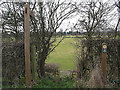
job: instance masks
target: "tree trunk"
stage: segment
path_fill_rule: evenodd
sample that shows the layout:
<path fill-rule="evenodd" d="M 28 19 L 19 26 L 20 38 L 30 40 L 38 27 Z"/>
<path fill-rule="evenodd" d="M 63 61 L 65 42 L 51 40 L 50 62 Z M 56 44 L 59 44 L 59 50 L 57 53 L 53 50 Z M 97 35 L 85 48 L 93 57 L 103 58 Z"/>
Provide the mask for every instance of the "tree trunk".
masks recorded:
<path fill-rule="evenodd" d="M 32 66 L 32 75 L 34 83 L 36 83 L 37 74 L 36 71 L 37 64 L 36 63 L 36 49 L 34 45 L 31 45 L 31 58 L 32 64 L 31 62 Z"/>
<path fill-rule="evenodd" d="M 41 64 L 40 62 L 40 73 L 41 77 L 45 77 L 45 60 L 42 60 Z"/>
<path fill-rule="evenodd" d="M 40 54 L 39 52 L 38 57 L 39 61 L 38 62 L 38 67 L 39 65 L 38 70 L 39 68 L 38 72 L 39 78 L 41 77 L 45 77 L 45 61 L 47 57 L 46 54 Z"/>
<path fill-rule="evenodd" d="M 118 47 L 118 79 L 119 81 L 118 86 L 120 86 L 120 44 Z"/>

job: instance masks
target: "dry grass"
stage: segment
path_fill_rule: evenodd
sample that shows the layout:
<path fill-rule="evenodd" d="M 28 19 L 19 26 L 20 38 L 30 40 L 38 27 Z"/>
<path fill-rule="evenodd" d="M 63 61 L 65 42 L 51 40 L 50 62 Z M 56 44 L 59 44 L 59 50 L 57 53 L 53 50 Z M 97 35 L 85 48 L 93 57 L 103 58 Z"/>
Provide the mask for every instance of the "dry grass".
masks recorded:
<path fill-rule="evenodd" d="M 90 79 L 87 84 L 88 84 L 88 87 L 93 88 L 103 88 L 105 86 L 103 82 L 101 71 L 99 67 L 98 68 L 98 64 L 94 70 L 93 68 L 93 71 L 91 73 Z"/>

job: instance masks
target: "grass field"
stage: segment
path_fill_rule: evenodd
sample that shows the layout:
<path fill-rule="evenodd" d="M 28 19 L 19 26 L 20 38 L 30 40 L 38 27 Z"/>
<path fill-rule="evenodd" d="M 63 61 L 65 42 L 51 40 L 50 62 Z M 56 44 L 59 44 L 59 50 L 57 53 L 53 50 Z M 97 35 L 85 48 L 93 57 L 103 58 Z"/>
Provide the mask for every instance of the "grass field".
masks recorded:
<path fill-rule="evenodd" d="M 76 40 L 73 38 L 65 38 L 59 45 L 48 57 L 46 61 L 46 62 L 51 63 L 56 63 L 60 65 L 60 70 L 71 70 L 75 69 L 75 47 L 72 43 Z M 60 38 L 57 39 L 57 40 L 58 41 Z"/>

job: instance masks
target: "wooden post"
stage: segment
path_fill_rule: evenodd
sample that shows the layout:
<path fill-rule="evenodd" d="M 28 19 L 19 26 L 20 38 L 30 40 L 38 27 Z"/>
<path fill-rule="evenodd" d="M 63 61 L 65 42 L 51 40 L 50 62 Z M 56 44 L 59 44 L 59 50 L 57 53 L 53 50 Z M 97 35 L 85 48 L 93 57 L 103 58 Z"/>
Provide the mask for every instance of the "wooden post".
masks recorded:
<path fill-rule="evenodd" d="M 103 43 L 102 46 L 102 73 L 104 85 L 106 82 L 106 68 L 107 56 L 107 47 L 106 43 Z"/>
<path fill-rule="evenodd" d="M 26 82 L 27 86 L 30 86 L 31 84 L 31 75 L 30 62 L 30 26 L 29 28 L 30 24 L 29 25 L 30 17 L 30 9 L 29 11 L 30 7 L 29 9 L 29 4 L 25 4 L 24 7 L 25 7 L 24 16 L 24 29 L 25 27 L 24 36 L 24 41 L 25 55 L 25 72 Z"/>

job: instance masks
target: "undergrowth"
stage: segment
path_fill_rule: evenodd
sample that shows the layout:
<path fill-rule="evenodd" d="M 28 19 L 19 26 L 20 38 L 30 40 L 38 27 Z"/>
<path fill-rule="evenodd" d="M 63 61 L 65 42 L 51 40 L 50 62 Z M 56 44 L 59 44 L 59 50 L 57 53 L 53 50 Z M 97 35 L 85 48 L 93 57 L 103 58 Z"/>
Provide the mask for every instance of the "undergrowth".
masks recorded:
<path fill-rule="evenodd" d="M 41 79 L 37 79 L 37 80 L 36 84 L 32 85 L 31 89 L 32 88 L 74 88 L 73 83 L 74 85 L 74 81 L 69 75 L 68 77 L 64 77 L 60 78 L 58 75 L 58 77 L 54 77 L 51 75 L 50 75 L 46 77 Z M 26 88 L 26 85 L 20 85 L 20 84 L 16 86 L 3 86 L 3 88 Z"/>

